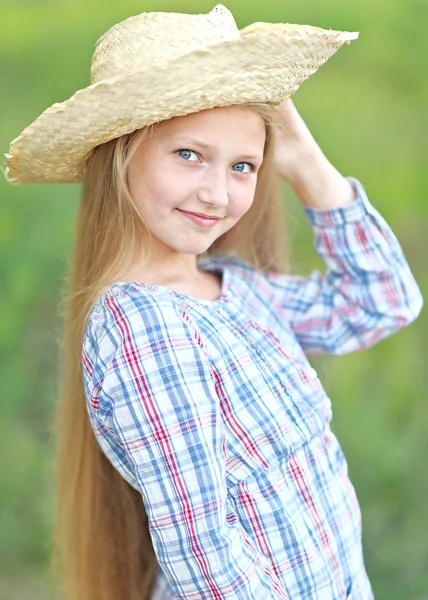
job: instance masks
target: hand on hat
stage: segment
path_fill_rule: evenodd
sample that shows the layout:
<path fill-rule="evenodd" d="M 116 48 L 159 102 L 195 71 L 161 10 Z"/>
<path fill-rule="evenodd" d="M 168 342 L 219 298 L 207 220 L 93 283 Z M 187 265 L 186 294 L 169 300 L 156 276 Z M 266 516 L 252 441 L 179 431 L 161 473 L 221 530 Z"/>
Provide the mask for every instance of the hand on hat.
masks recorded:
<path fill-rule="evenodd" d="M 303 204 L 314 208 L 327 209 L 345 205 L 355 200 L 355 194 L 350 182 L 337 171 L 324 154 L 312 135 L 304 121 L 298 112 L 292 100 L 288 98 L 278 107 L 275 133 L 276 135 L 274 157 L 279 174 L 292 186 L 297 196 Z"/>
<path fill-rule="evenodd" d="M 291 98 L 289 98 L 280 105 L 276 114 L 276 125 L 275 132 L 276 136 L 275 151 L 275 161 L 280 175 L 291 183 L 298 176 L 304 165 L 308 161 L 316 159 L 322 152 L 312 135 L 304 121 L 298 112 Z"/>

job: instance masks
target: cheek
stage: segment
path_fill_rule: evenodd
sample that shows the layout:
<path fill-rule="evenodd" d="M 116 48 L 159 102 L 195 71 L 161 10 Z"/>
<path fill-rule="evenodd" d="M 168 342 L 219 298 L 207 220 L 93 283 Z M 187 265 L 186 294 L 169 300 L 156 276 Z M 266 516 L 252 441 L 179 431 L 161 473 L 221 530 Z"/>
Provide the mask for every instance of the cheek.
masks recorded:
<path fill-rule="evenodd" d="M 175 208 L 183 204 L 187 196 L 187 188 L 185 184 L 179 180 L 175 179 L 172 177 L 167 177 L 162 180 L 157 182 L 156 189 L 153 189 L 153 198 L 157 205 L 157 211 L 167 217 L 173 212 Z"/>
<path fill-rule="evenodd" d="M 194 186 L 191 178 L 179 169 L 169 168 L 151 175 L 148 181 L 148 189 L 150 197 L 157 202 L 159 208 L 168 210 L 180 205 L 190 194 Z"/>
<path fill-rule="evenodd" d="M 167 182 L 162 177 L 158 177 L 153 174 L 147 176 L 140 172 L 136 178 L 130 180 L 130 188 L 131 194 L 138 207 L 145 215 L 162 212 L 169 205 L 170 193 Z"/>
<path fill-rule="evenodd" d="M 241 218 L 250 208 L 253 202 L 255 193 L 256 183 L 254 182 L 237 190 L 235 196 L 234 201 L 231 205 L 229 213 L 232 218 L 237 219 Z"/>

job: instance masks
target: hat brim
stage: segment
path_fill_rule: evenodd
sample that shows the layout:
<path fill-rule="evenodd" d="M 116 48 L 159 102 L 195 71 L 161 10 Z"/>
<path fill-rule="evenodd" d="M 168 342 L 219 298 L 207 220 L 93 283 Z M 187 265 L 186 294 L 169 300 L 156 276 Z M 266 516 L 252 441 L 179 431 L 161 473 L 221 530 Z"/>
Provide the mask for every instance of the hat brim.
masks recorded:
<path fill-rule="evenodd" d="M 94 147 L 155 122 L 211 108 L 253 102 L 266 102 L 278 104 L 289 97 L 343 45 L 358 37 L 358 33 L 327 30 L 309 26 L 270 24 L 256 24 L 242 30 L 236 40 L 224 42 L 173 59 L 165 66 L 150 66 L 134 73 L 127 73 L 98 82 L 78 91 L 66 101 L 54 104 L 47 109 L 12 142 L 6 158 L 6 175 L 10 181 L 25 182 L 79 182 L 83 180 L 87 157 Z"/>

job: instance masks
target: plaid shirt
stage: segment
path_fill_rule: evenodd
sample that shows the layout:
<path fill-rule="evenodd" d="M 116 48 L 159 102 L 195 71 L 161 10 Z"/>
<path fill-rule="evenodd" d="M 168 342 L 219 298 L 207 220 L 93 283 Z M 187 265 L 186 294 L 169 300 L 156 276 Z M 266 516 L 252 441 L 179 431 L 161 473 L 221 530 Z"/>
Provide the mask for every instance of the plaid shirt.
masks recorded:
<path fill-rule="evenodd" d="M 200 259 L 202 269 L 223 273 L 221 297 L 214 301 L 199 300 L 161 286 L 132 282 L 116 282 L 107 288 L 92 308 L 84 338 L 82 361 L 88 412 L 97 441 L 110 462 L 142 496 L 160 570 L 152 599 L 227 600 L 368 600 L 374 598 L 364 565 L 361 542 L 361 514 L 342 451 L 329 425 L 332 405 L 306 355 L 313 353 L 343 354 L 370 346 L 416 319 L 423 300 L 397 239 L 379 212 L 371 205 L 359 180 L 349 178 L 359 195 L 352 204 L 332 209 L 303 208 L 314 230 L 315 247 L 327 266 L 325 276 L 316 270 L 308 277 L 260 272 L 234 255 Z"/>

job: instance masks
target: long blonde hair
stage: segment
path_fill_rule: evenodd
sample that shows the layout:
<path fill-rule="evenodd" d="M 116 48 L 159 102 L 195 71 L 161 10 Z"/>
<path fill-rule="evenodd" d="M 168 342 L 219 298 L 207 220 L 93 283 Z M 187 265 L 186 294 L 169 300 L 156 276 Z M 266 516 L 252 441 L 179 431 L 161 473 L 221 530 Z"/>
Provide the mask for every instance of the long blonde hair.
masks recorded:
<path fill-rule="evenodd" d="M 84 390 L 81 357 L 84 334 L 90 308 L 106 286 L 117 280 L 118 275 L 144 246 L 148 231 L 129 193 L 126 174 L 130 159 L 140 143 L 155 131 L 154 125 L 110 141 L 95 148 L 88 159 L 80 204 L 75 224 L 74 247 L 63 307 L 64 326 L 60 355 L 58 406 L 52 425 L 56 443 L 56 473 L 57 491 L 51 562 L 53 588 L 59 587 L 65 600 L 149 600 L 157 569 L 157 562 L 151 542 L 146 514 L 141 497 L 118 473 L 100 450 L 88 417 Z M 218 254 L 233 250 L 262 270 L 286 271 L 287 265 L 283 212 L 280 185 L 273 161 L 274 127 L 274 107 L 267 104 L 246 104 L 248 108 L 260 114 L 264 120 L 267 134 L 264 160 L 260 170 L 253 204 L 241 221 L 214 243 L 207 252 Z"/>

